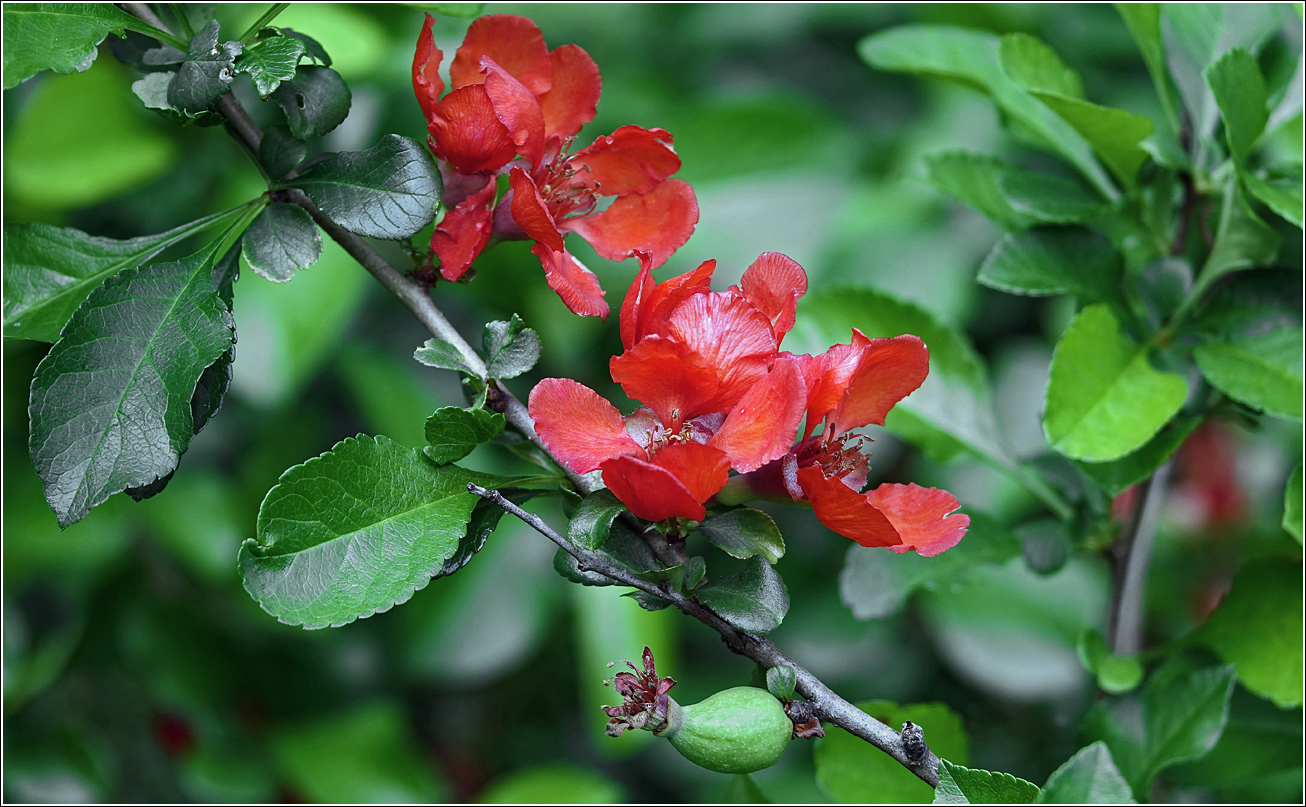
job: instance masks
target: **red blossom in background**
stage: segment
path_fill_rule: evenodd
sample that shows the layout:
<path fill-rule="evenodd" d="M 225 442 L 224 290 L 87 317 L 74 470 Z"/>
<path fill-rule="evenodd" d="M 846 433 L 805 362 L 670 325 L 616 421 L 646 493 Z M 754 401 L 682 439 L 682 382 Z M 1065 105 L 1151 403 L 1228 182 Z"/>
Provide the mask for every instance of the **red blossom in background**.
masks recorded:
<path fill-rule="evenodd" d="M 657 267 L 689 239 L 698 220 L 697 200 L 686 182 L 668 178 L 681 167 L 667 131 L 627 125 L 572 154 L 568 153 L 581 127 L 593 118 L 602 88 L 598 68 L 582 48 L 568 44 L 549 51 L 537 26 L 528 18 L 496 14 L 474 20 L 450 67 L 452 90 L 441 98 L 445 85 L 437 72 L 444 55 L 433 45 L 433 18 L 428 14 L 416 48 L 412 71 L 415 94 L 427 120 L 430 147 L 444 163 L 445 203 L 452 206 L 437 226 L 430 245 L 445 280 L 459 280 L 492 237 L 531 240 L 551 287 L 576 314 L 606 317 L 609 309 L 596 277 L 565 249 L 565 236 L 574 231 L 608 260 L 622 260 L 637 250 L 645 252 Z M 510 191 L 495 203 L 495 175 L 509 174 Z M 616 197 L 604 211 L 597 208 L 601 197 Z"/>

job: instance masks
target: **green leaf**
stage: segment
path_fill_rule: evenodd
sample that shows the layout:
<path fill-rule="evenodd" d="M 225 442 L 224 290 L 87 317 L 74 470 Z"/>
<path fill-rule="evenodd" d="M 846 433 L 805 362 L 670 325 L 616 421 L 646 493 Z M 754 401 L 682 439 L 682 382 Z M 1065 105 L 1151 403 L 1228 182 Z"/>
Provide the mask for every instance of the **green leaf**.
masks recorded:
<path fill-rule="evenodd" d="M 1181 407 L 1189 392 L 1185 379 L 1177 374 L 1157 371 L 1149 363 L 1146 346 L 1138 345 L 1121 332 L 1119 324 L 1106 306 L 1092 305 L 1080 311 L 1059 342 L 1052 359 L 1043 423 L 1045 434 L 1053 448 L 1069 458 L 1101 463 L 1127 455 L 1152 438 Z"/>
<path fill-rule="evenodd" d="M 473 449 L 490 440 L 505 428 L 506 420 L 503 414 L 480 408 L 463 408 L 454 406 L 437 409 L 427 420 L 425 426 L 425 437 L 430 446 L 425 454 L 438 464 L 455 462 L 470 454 Z"/>
<path fill-rule="evenodd" d="M 771 667 L 766 671 L 766 682 L 768 691 L 777 698 L 784 701 L 793 700 L 796 682 L 796 671 L 791 667 L 783 664 Z"/>
<path fill-rule="evenodd" d="M 1077 180 L 1052 174 L 1041 173 L 1019 169 L 1010 169 L 998 178 L 998 188 L 1015 210 L 1039 222 L 1059 224 L 1075 223 L 1100 214 L 1105 211 L 1105 203 Z"/>
<path fill-rule="evenodd" d="M 748 774 L 735 774 L 731 778 L 722 801 L 725 804 L 768 804 L 772 803 Z"/>
<path fill-rule="evenodd" d="M 486 359 L 488 377 L 504 379 L 517 377 L 531 369 L 539 359 L 541 348 L 538 336 L 534 330 L 525 327 L 524 323 L 515 313 L 509 321 L 492 321 L 484 326 L 483 343 Z"/>
<path fill-rule="evenodd" d="M 815 741 L 814 758 L 818 783 L 826 794 L 839 803 L 930 804 L 936 792 L 895 760 L 864 741 L 827 723 L 826 736 Z M 901 706 L 888 701 L 868 701 L 855 704 L 859 709 L 897 731 L 908 720 L 923 728 L 925 741 L 937 756 L 962 764 L 969 762 L 969 745 L 960 716 L 943 704 L 929 703 Z"/>
<path fill-rule="evenodd" d="M 935 792 L 934 804 L 1033 804 L 1041 791 L 1036 785 L 1007 773 L 968 768 L 941 758 L 939 768 L 939 783 Z"/>
<path fill-rule="evenodd" d="M 1211 89 L 1224 121 L 1226 140 L 1235 163 L 1240 166 L 1245 164 L 1268 121 L 1267 93 L 1264 81 L 1255 57 L 1244 48 L 1233 48 L 1204 70 L 1205 78 Z"/>
<path fill-rule="evenodd" d="M 421 363 L 435 368 L 453 370 L 464 373 L 470 377 L 477 378 L 484 378 L 481 374 L 473 370 L 466 362 L 460 351 L 450 344 L 436 338 L 431 338 L 414 351 L 414 359 Z"/>
<path fill-rule="evenodd" d="M 485 3 L 439 2 L 411 2 L 404 5 L 425 10 L 435 14 L 453 17 L 473 18 L 482 15 Z"/>
<path fill-rule="evenodd" d="M 299 206 L 287 203 L 274 203 L 267 206 L 250 225 L 242 238 L 242 253 L 246 262 L 256 273 L 273 282 L 285 282 L 293 279 L 297 270 L 306 269 L 314 264 L 321 255 L 322 247 L 321 238 L 316 226 L 307 212 Z"/>
<path fill-rule="evenodd" d="M 426 149 L 411 139 L 392 134 L 385 137 L 369 151 L 336 153 L 294 179 L 294 185 L 303 189 L 323 212 L 345 228 L 366 236 L 390 239 L 404 239 L 413 235 L 432 221 L 442 192 L 440 177 Z"/>
<path fill-rule="evenodd" d="M 197 112 L 189 112 L 175 107 L 168 99 L 168 89 L 176 75 L 176 71 L 148 73 L 141 79 L 131 84 L 132 91 L 141 101 L 146 108 L 157 110 L 166 118 L 179 125 L 194 123 L 200 125 L 216 125 L 223 122 L 221 115 L 215 111 L 204 109 Z"/>
<path fill-rule="evenodd" d="M 1114 3 L 1115 7 L 1120 14 L 1139 48 L 1158 93 L 1171 131 L 1177 130 L 1180 124 L 1174 90 L 1166 65 L 1166 56 L 1162 40 L 1160 15 L 1161 3 Z"/>
<path fill-rule="evenodd" d="M 1114 497 L 1132 485 L 1140 483 L 1152 475 L 1156 469 L 1166 462 L 1203 420 L 1201 415 L 1180 415 L 1166 425 L 1150 440 L 1140 448 L 1116 460 L 1107 462 L 1087 462 L 1075 461 L 1075 465 L 1107 494 Z"/>
<path fill-rule="evenodd" d="M 1155 130 L 1152 121 L 1145 116 L 1050 92 L 1034 91 L 1034 95 L 1074 128 L 1090 144 L 1106 166 L 1127 186 L 1134 187 L 1139 169 L 1149 156 L 1140 144 Z"/>
<path fill-rule="evenodd" d="M 191 403 L 201 374 L 233 345 L 234 329 L 231 313 L 218 295 L 213 276 L 216 243 L 182 261 L 123 270 L 90 294 L 65 327 L 60 339 L 40 363 L 33 379 L 29 404 L 31 457 L 46 487 L 46 499 L 65 528 L 116 492 L 149 484 L 172 473 L 195 431 Z"/>
<path fill-rule="evenodd" d="M 1303 467 L 1300 462 L 1289 477 L 1285 488 L 1284 511 L 1282 522 L 1283 528 L 1296 539 L 1299 544 L 1303 544 Z"/>
<path fill-rule="evenodd" d="M 283 35 L 296 39 L 304 43 L 306 50 L 306 55 L 311 59 L 324 66 L 331 67 L 332 61 L 324 47 L 314 38 L 289 28 L 281 28 L 280 30 Z"/>
<path fill-rule="evenodd" d="M 1039 228 L 1016 234 L 1007 234 L 997 243 L 981 265 L 977 278 L 980 283 L 1000 291 L 1036 296 L 1069 293 L 1098 302 L 1116 297 L 1123 267 L 1119 253 L 1102 237 L 1089 231 L 1075 228 Z"/>
<path fill-rule="evenodd" d="M 783 538 L 773 519 L 762 511 L 746 508 L 740 508 L 708 519 L 698 525 L 698 529 L 711 543 L 736 558 L 760 556 L 773 564 L 784 555 L 785 549 Z"/>
<path fill-rule="evenodd" d="M 1002 70 L 1008 78 L 1027 90 L 1044 91 L 1071 98 L 1082 99 L 1083 95 L 1082 83 L 1077 73 L 1067 66 L 1055 51 L 1036 37 L 1021 32 L 1002 36 L 998 54 Z"/>
<path fill-rule="evenodd" d="M 621 786 L 598 772 L 568 764 L 546 764 L 522 769 L 495 781 L 479 796 L 478 802 L 489 804 L 606 804 L 623 803 L 625 799 Z"/>
<path fill-rule="evenodd" d="M 568 539 L 573 545 L 589 550 L 600 549 L 608 541 L 613 520 L 628 509 L 624 506 L 609 489 L 601 489 L 587 496 L 576 509 L 568 526 L 567 535 Z"/>
<path fill-rule="evenodd" d="M 291 133 L 297 138 L 303 140 L 323 135 L 333 130 L 345 120 L 351 107 L 352 95 L 344 80 L 333 70 L 327 67 L 305 66 L 299 68 L 293 78 L 283 81 L 270 96 L 283 110 Z"/>
<path fill-rule="evenodd" d="M 1122 656 L 1113 654 L 1100 634 L 1092 628 L 1087 628 L 1080 634 L 1077 644 L 1077 652 L 1082 663 L 1097 679 L 1099 688 L 1110 695 L 1117 695 L 1133 690 L 1143 681 L 1144 671 L 1136 656 Z"/>
<path fill-rule="evenodd" d="M 789 608 L 789 595 L 782 579 L 763 558 L 755 556 L 747 561 L 745 567 L 736 574 L 708 581 L 694 591 L 694 596 L 735 627 L 754 633 L 765 633 L 779 626 Z"/>
<path fill-rule="evenodd" d="M 1239 572 L 1229 592 L 1213 615 L 1197 631 L 1198 638 L 1217 653 L 1224 661 L 1235 666 L 1240 683 L 1254 694 L 1271 699 L 1282 710 L 1302 704 L 1303 670 L 1302 569 L 1300 562 L 1282 558 L 1251 560 Z"/>
<path fill-rule="evenodd" d="M 1203 756 L 1217 743 L 1227 719 L 1230 697 L 1235 681 L 1235 670 L 1231 667 L 1175 672 L 1165 667 L 1155 673 L 1144 695 L 1144 717 L 1145 743 L 1136 778 L 1130 777 L 1136 793 L 1144 793 L 1154 776 L 1170 764 Z"/>
<path fill-rule="evenodd" d="M 487 499 L 480 499 L 474 507 L 466 530 L 455 551 L 445 562 L 440 571 L 432 575 L 432 580 L 451 575 L 467 565 L 475 554 L 481 550 L 506 511 Z M 541 491 L 516 488 L 500 488 L 499 492 L 515 504 L 521 505 L 542 492 Z"/>
<path fill-rule="evenodd" d="M 306 53 L 307 49 L 303 41 L 289 36 L 277 36 L 260 40 L 246 47 L 235 63 L 235 73 L 246 73 L 250 75 L 260 96 L 265 99 L 279 87 L 281 83 L 294 78 L 299 61 Z"/>
<path fill-rule="evenodd" d="M 1193 355 L 1199 368 L 1210 383 L 1235 400 L 1272 415 L 1301 422 L 1303 415 L 1303 356 L 1302 352 L 1303 330 L 1299 327 L 1281 327 L 1266 334 L 1229 341 L 1209 341 L 1194 348 Z"/>
<path fill-rule="evenodd" d="M 294 137 L 286 126 L 278 124 L 265 130 L 259 149 L 259 159 L 269 176 L 280 179 L 300 165 L 307 155 L 308 149 L 304 142 Z"/>
<path fill-rule="evenodd" d="M 1037 803 L 1090 804 L 1102 804 L 1135 803 L 1128 784 L 1119 771 L 1106 744 L 1102 742 L 1096 742 L 1080 750 L 1050 776 L 1038 797 Z"/>
<path fill-rule="evenodd" d="M 1263 222 L 1249 209 L 1241 191 L 1241 184 L 1236 176 L 1231 176 L 1228 188 L 1224 198 L 1214 245 L 1199 274 L 1199 285 L 1206 289 L 1219 278 L 1230 272 L 1271 264 L 1277 256 L 1281 239 L 1278 233 Z"/>
<path fill-rule="evenodd" d="M 243 46 L 240 41 L 230 41 L 219 44 L 219 23 L 213 19 L 191 40 L 185 59 L 181 64 L 169 85 L 167 98 L 170 105 L 184 112 L 197 113 L 212 107 L 227 90 L 235 74 L 235 58 L 241 54 Z"/>
<path fill-rule="evenodd" d="M 998 184 L 1000 179 L 1012 167 L 996 158 L 959 151 L 951 151 L 928 155 L 925 159 L 928 180 L 944 192 L 979 211 L 1006 230 L 1022 230 L 1034 223 L 1034 219 L 1016 210 L 1000 190 Z"/>
<path fill-rule="evenodd" d="M 238 208 L 198 220 L 160 234 L 122 240 L 92 236 L 78 230 L 35 223 L 5 225 L 3 237 L 4 337 L 8 339 L 27 339 L 54 342 L 73 313 L 92 291 L 112 275 L 139 266 L 165 249 L 213 225 L 227 221 L 244 209 Z"/>
<path fill-rule="evenodd" d="M 1267 180 L 1248 173 L 1242 173 L 1241 178 L 1248 191 L 1277 214 L 1299 228 L 1303 228 L 1303 190 L 1301 180 L 1291 178 Z"/>
<path fill-rule="evenodd" d="M 87 71 L 96 58 L 98 44 L 110 33 L 122 36 L 128 28 L 147 33 L 155 29 L 108 3 L 6 3 L 3 7 L 3 83 L 6 90 L 45 69 L 64 74 Z"/>
<path fill-rule="evenodd" d="M 343 625 L 403 603 L 428 582 L 458 550 L 477 500 L 465 487 L 478 476 L 455 466 L 435 466 L 416 452 L 383 437 L 360 436 L 339 442 L 331 451 L 286 471 L 266 496 L 259 511 L 257 536 L 243 544 L 238 561 L 247 592 L 266 610 L 284 623 L 312 628 Z"/>
<path fill-rule="evenodd" d="M 593 550 L 599 559 L 618 568 L 625 568 L 635 574 L 662 569 L 646 542 L 628 525 L 621 520 L 613 520 L 603 549 Z M 591 571 L 581 569 L 574 557 L 560 548 L 554 557 L 554 568 L 561 576 L 573 582 L 591 586 L 601 586 L 618 585 L 613 579 Z"/>

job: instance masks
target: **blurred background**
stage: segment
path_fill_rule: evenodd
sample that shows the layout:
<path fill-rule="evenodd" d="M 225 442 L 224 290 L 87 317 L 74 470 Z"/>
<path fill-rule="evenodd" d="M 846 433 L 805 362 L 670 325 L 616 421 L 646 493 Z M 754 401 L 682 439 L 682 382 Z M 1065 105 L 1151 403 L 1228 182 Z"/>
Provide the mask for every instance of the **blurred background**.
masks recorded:
<path fill-rule="evenodd" d="M 715 633 L 673 611 L 645 612 L 617 589 L 571 586 L 552 570 L 552 545 L 509 518 L 468 568 L 390 611 L 338 629 L 310 632 L 276 623 L 243 591 L 234 562 L 264 495 L 283 471 L 362 431 L 421 446 L 424 420 L 438 406 L 464 403 L 456 377 L 410 360 L 428 333 L 330 240 L 320 262 L 282 286 L 245 271 L 234 295 L 238 337 L 233 387 L 220 413 L 198 434 L 165 493 L 140 504 L 118 495 L 60 533 L 27 454 L 26 400 L 32 373 L 48 345 L 6 341 L 3 356 L 3 519 L 4 799 L 15 801 L 717 801 L 734 797 L 731 778 L 698 769 L 645 732 L 603 737 L 606 665 L 652 647 L 682 704 L 748 681 L 752 664 L 727 652 Z M 1074 312 L 1073 300 L 1012 297 L 977 285 L 974 272 L 1001 233 L 978 213 L 951 201 L 924 180 L 923 155 L 953 147 L 1030 162 L 983 95 L 959 85 L 873 71 L 854 48 L 865 34 L 910 21 L 1035 33 L 1082 74 L 1088 98 L 1154 115 L 1157 97 L 1127 29 L 1110 5 L 491 5 L 483 12 L 525 14 L 538 22 L 550 47 L 576 42 L 600 65 L 604 96 L 578 145 L 627 123 L 670 130 L 703 214 L 694 236 L 658 274 L 664 279 L 717 258 L 717 288 L 732 284 L 760 251 L 783 251 L 807 268 L 812 289 L 865 285 L 912 303 L 970 336 L 989 369 L 1004 437 L 1023 460 L 1048 452 L 1039 421 L 1052 347 Z M 876 583 L 876 561 L 799 509 L 772 508 L 789 548 L 779 565 L 794 603 L 774 641 L 848 699 L 939 703 L 963 731 L 950 758 L 1040 783 L 1083 742 L 1077 730 L 1098 691 L 1074 652 L 1080 631 L 1105 626 L 1109 574 L 1102 560 L 1077 554 L 1050 563 L 1028 547 L 1059 546 L 1037 500 L 986 466 L 964 457 L 937 463 L 886 432 L 878 434 L 872 461 L 875 478 L 942 486 L 957 495 L 976 527 L 1023 540 L 1028 552 L 977 567 L 944 585 Z M 262 180 L 221 128 L 178 127 L 142 106 L 129 87 L 138 75 L 114 59 L 107 42 L 87 73 L 40 76 L 4 93 L 4 222 L 42 221 L 119 239 L 162 231 L 259 195 Z M 1285 478 L 1301 452 L 1301 430 L 1267 418 L 1259 425 L 1210 422 L 1179 453 L 1148 583 L 1150 644 L 1179 637 L 1210 614 L 1245 559 L 1298 550 L 1280 526 Z M 354 93 L 349 119 L 320 143 L 322 150 L 366 149 L 385 133 L 426 138 L 409 73 L 422 10 L 381 4 L 293 5 L 275 21 L 320 40 Z M 505 243 L 484 254 L 469 285 L 438 284 L 435 301 L 473 342 L 483 322 L 519 314 L 543 339 L 541 365 L 509 384 L 521 398 L 541 376 L 571 376 L 620 402 L 606 363 L 621 348 L 615 322 L 573 317 L 546 285 L 527 243 Z M 1160 796 L 1169 800 L 1301 800 L 1301 709 L 1281 711 L 1239 688 L 1216 758 L 1170 771 Z M 839 789 L 818 779 L 810 742 L 794 742 L 781 764 L 753 778 L 771 801 L 829 802 Z M 616 311 L 635 266 L 607 263 L 575 237 L 568 247 L 598 274 Z M 225 33 L 235 37 L 267 7 L 222 3 L 216 11 Z M 521 461 L 496 445 L 482 446 L 463 464 L 508 473 Z M 439 16 L 436 42 L 450 59 L 471 20 Z M 1301 271 L 1266 274 L 1298 299 Z M 553 499 L 533 507 L 556 526 L 564 519 Z M 263 121 L 272 117 L 246 85 L 246 106 Z M 813 351 L 799 328 L 789 349 Z"/>

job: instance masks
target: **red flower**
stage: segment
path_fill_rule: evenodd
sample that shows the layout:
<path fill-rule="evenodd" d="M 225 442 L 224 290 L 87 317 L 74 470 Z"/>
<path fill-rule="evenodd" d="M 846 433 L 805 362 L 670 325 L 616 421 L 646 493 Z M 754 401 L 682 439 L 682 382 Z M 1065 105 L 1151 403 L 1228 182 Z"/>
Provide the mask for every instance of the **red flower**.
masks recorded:
<path fill-rule="evenodd" d="M 626 126 L 573 154 L 567 153 L 581 127 L 593 118 L 602 86 L 597 67 L 583 49 L 571 44 L 549 51 L 537 26 L 529 19 L 508 15 L 484 16 L 473 22 L 451 65 L 452 91 L 440 98 L 444 85 L 437 72 L 442 58 L 431 34 L 433 19 L 428 15 L 416 48 L 413 66 L 414 90 L 428 122 L 431 150 L 446 163 L 446 202 L 454 206 L 437 227 L 430 248 L 441 260 L 441 275 L 448 280 L 460 279 L 493 234 L 505 239 L 528 238 L 537 242 L 531 251 L 540 259 L 549 284 L 574 313 L 606 317 L 609 310 L 596 277 L 565 249 L 564 235 L 575 231 L 608 260 L 622 260 L 636 250 L 646 251 L 657 267 L 689 238 L 699 217 L 694 193 L 685 182 L 668 178 L 681 166 L 665 130 Z M 493 174 L 509 173 L 510 192 L 494 206 Z M 617 197 L 606 210 L 598 211 L 598 200 L 605 196 Z"/>

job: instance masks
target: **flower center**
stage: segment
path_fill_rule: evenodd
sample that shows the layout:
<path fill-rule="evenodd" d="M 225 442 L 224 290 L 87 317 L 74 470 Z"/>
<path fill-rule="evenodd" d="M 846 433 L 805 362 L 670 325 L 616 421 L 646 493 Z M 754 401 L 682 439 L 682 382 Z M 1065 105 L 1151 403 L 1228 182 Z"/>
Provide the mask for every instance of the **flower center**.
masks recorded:
<path fill-rule="evenodd" d="M 533 177 L 542 199 L 556 222 L 569 218 L 585 217 L 594 211 L 600 196 L 597 183 L 592 188 L 585 184 L 576 182 L 577 168 L 571 164 L 568 152 L 575 138 L 571 137 L 564 140 L 553 159 L 542 166 Z"/>
<path fill-rule="evenodd" d="M 816 463 L 820 465 L 825 476 L 831 479 L 840 479 L 862 466 L 867 461 L 867 452 L 863 451 L 863 445 L 872 439 L 860 434 L 845 433 L 837 436 L 832 433 L 822 439 L 820 452 L 815 457 Z"/>

